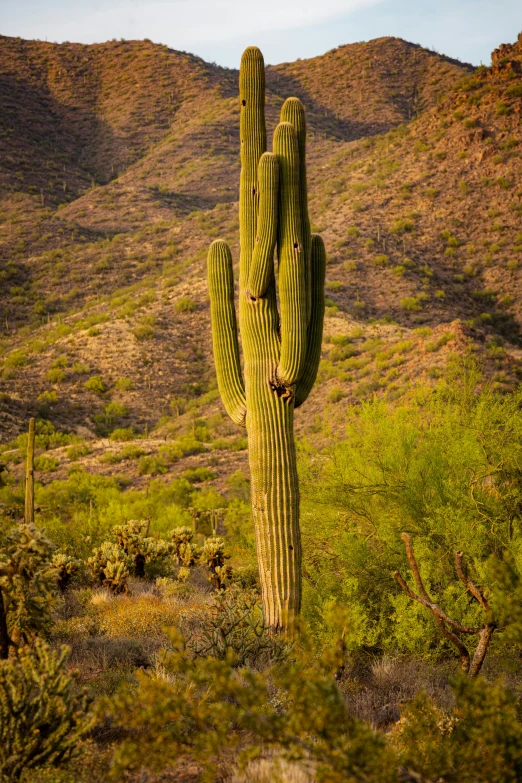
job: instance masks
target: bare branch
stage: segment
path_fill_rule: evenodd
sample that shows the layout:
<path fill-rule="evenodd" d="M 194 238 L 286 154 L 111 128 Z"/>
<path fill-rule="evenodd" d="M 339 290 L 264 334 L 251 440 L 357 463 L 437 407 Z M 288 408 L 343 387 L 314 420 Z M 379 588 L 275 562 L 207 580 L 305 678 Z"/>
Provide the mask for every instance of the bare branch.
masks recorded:
<path fill-rule="evenodd" d="M 489 604 L 481 592 L 471 581 L 467 575 L 464 564 L 463 555 L 462 550 L 455 553 L 455 566 L 458 577 L 468 590 L 478 602 L 484 610 L 485 612 L 489 612 Z"/>
<path fill-rule="evenodd" d="M 405 544 L 407 557 L 420 595 L 414 592 L 408 585 L 398 570 L 394 572 L 394 576 L 405 593 L 409 598 L 416 601 L 430 610 L 441 632 L 458 650 L 460 657 L 462 670 L 471 677 L 477 676 L 481 669 L 493 634 L 497 626 L 494 619 L 479 628 L 464 626 L 453 620 L 437 605 L 431 599 L 424 586 L 409 536 L 405 532 L 401 536 Z M 455 565 L 458 577 L 486 613 L 490 612 L 489 604 L 480 590 L 474 585 L 466 574 L 462 550 L 455 554 Z M 460 633 L 475 635 L 479 635 L 479 641 L 470 663 L 470 654 L 463 642 L 448 626 Z"/>
<path fill-rule="evenodd" d="M 408 560 L 417 586 L 422 596 L 426 601 L 431 603 L 431 600 L 427 592 L 424 587 L 413 551 L 413 547 L 409 535 L 406 533 L 402 533 L 401 537 L 405 544 Z"/>

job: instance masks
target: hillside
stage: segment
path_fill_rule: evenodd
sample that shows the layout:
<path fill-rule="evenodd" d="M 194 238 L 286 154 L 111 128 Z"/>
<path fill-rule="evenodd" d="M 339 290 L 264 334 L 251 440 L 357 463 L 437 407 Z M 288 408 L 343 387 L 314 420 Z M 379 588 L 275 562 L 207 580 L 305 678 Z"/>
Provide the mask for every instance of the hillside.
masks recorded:
<path fill-rule="evenodd" d="M 247 462 L 242 433 L 226 421 L 214 385 L 204 259 L 209 242 L 218 235 L 228 238 L 238 259 L 237 215 L 238 162 L 237 73 L 148 42 L 113 42 L 97 46 L 57 45 L 1 37 L 0 42 L 0 94 L 4 110 L 0 118 L 0 264 L 3 286 L 2 389 L 0 426 L 5 443 L 23 431 L 28 416 L 40 411 L 58 430 L 71 429 L 83 440 L 85 453 L 50 448 L 46 481 L 65 475 L 73 462 L 96 473 L 123 473 L 138 486 L 155 474 L 167 479 L 203 462 L 212 465 L 218 487 Z M 521 308 L 520 271 L 522 197 L 520 163 L 522 92 L 522 41 L 494 52 L 493 68 L 478 71 L 398 39 L 388 38 L 341 47 L 318 58 L 267 69 L 267 115 L 273 128 L 282 99 L 294 93 L 306 103 L 309 125 L 309 163 L 312 219 L 324 237 L 329 255 L 326 334 L 319 382 L 296 425 L 311 437 L 327 405 L 331 422 L 341 421 L 346 404 L 375 393 L 398 396 L 441 375 L 453 355 L 473 351 L 482 358 L 495 382 L 507 388 L 519 373 Z M 106 439 L 114 428 L 126 430 L 127 443 Z M 5 458 L 15 472 L 19 453 L 14 443 Z M 189 435 L 200 446 L 178 446 Z"/>

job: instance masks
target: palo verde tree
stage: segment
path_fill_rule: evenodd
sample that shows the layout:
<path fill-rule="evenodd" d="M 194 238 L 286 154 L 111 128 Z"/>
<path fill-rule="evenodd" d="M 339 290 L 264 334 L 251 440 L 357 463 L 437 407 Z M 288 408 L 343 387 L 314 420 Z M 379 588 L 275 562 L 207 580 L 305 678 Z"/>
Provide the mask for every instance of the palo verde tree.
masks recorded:
<path fill-rule="evenodd" d="M 294 438 L 294 409 L 306 401 L 315 380 L 320 357 L 324 311 L 325 250 L 320 236 L 311 234 L 308 214 L 305 155 L 306 131 L 304 108 L 297 98 L 289 98 L 283 105 L 273 141 L 273 153 L 267 152 L 264 109 L 265 95 L 265 74 L 262 53 L 254 46 L 243 53 L 240 72 L 240 137 L 241 141 L 239 319 L 244 362 L 241 369 L 234 297 L 233 263 L 230 248 L 220 239 L 210 246 L 208 266 L 214 353 L 219 388 L 223 403 L 233 421 L 247 427 L 252 491 L 252 503 L 265 621 L 275 631 L 288 629 L 299 612 L 301 600 L 301 545 L 299 525 L 299 493 Z M 277 244 L 277 281 L 273 258 Z"/>

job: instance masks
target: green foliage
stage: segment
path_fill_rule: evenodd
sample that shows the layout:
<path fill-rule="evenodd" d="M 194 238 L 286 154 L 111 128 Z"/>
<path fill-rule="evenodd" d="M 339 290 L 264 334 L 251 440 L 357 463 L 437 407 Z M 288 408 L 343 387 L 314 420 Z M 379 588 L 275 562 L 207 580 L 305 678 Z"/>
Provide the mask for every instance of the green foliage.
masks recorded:
<path fill-rule="evenodd" d="M 129 427 L 130 428 L 117 428 L 111 432 L 109 437 L 111 441 L 128 441 L 134 439 L 135 435 L 133 428 Z"/>
<path fill-rule="evenodd" d="M 455 680 L 454 689 L 456 701 L 454 709 L 448 712 L 436 707 L 425 693 L 420 693 L 405 710 L 400 722 L 394 731 L 394 740 L 399 750 L 401 764 L 404 768 L 413 770 L 424 780 L 442 780 L 451 783 L 514 783 L 522 779 L 522 756 L 520 752 L 522 741 L 522 727 L 520 705 L 515 696 L 500 684 L 492 685 L 481 679 L 472 681 L 462 676 Z"/>
<path fill-rule="evenodd" d="M 180 297 L 177 301 L 174 308 L 177 313 L 188 313 L 192 312 L 196 309 L 196 305 L 194 301 L 191 297 Z"/>
<path fill-rule="evenodd" d="M 262 610 L 259 601 L 259 593 L 256 589 L 242 590 L 236 584 L 213 595 L 211 603 L 204 613 L 199 614 L 196 623 L 191 615 L 187 615 L 182 625 L 187 639 L 187 649 L 196 657 L 210 657 L 229 661 L 233 667 L 240 668 L 246 666 L 259 670 L 284 660 L 291 651 L 291 645 L 280 636 L 271 634 L 264 623 Z"/>
<path fill-rule="evenodd" d="M 171 634 L 173 650 L 163 655 L 164 679 L 138 672 L 138 689 L 121 688 L 113 699 L 104 703 L 104 714 L 125 731 L 127 737 L 116 751 L 112 773 L 120 779 L 126 770 L 141 768 L 145 762 L 149 768 L 163 769 L 181 754 L 187 754 L 202 763 L 205 771 L 203 780 L 216 780 L 216 753 L 239 749 L 247 732 L 250 739 L 249 746 L 238 758 L 244 758 L 271 747 L 285 750 L 294 758 L 313 763 L 315 780 L 333 783 L 351 781 L 397 782 L 395 754 L 383 738 L 370 729 L 368 725 L 351 717 L 333 676 L 340 662 L 337 654 L 328 651 L 319 660 L 310 646 L 304 642 L 293 657 L 263 672 L 237 667 L 234 652 L 229 650 L 224 660 L 210 656 L 195 656 L 178 636 Z"/>
<path fill-rule="evenodd" d="M 95 375 L 90 378 L 84 383 L 84 388 L 88 391 L 90 391 L 96 394 L 101 395 L 105 392 L 107 388 L 105 383 L 100 375 Z"/>
<path fill-rule="evenodd" d="M 392 575 L 395 569 L 407 574 L 408 566 L 400 537 L 403 530 L 413 537 L 425 587 L 442 610 L 466 626 L 482 626 L 484 617 L 478 604 L 469 601 L 464 586 L 455 582 L 453 560 L 455 551 L 464 550 L 472 582 L 495 589 L 495 581 L 488 578 L 488 559 L 493 555 L 500 559 L 504 550 L 511 551 L 515 570 L 522 571 L 520 509 L 522 505 L 522 392 L 499 395 L 487 386 L 480 390 L 481 377 L 472 369 L 457 365 L 447 381 L 441 382 L 435 392 L 421 389 L 402 403 L 368 402 L 348 410 L 346 440 L 330 447 L 320 461 L 303 450 L 301 465 L 305 496 L 303 522 L 305 565 L 309 578 L 306 596 L 307 613 L 316 630 L 330 634 L 324 618 L 331 601 L 350 607 L 350 629 L 346 644 L 354 650 L 363 645 L 379 650 L 409 652 L 428 657 L 449 653 L 451 648 L 440 638 L 435 624 L 420 605 L 413 605 L 395 584 Z"/>
<path fill-rule="evenodd" d="M 5 620 L 9 644 L 19 647 L 31 640 L 35 634 L 47 633 L 50 627 L 55 591 L 55 576 L 51 562 L 53 546 L 45 536 L 32 525 L 19 524 L 7 532 L 0 531 L 0 595 L 2 599 L 0 606 L 0 635 L 2 631 L 2 624 Z"/>
<path fill-rule="evenodd" d="M 93 720 L 87 712 L 89 702 L 85 694 L 74 687 L 74 679 L 66 670 L 68 648 L 64 647 L 59 651 L 53 651 L 43 640 L 37 640 L 34 647 L 27 647 L 22 650 L 19 657 L 0 662 L 0 779 L 6 783 L 19 780 L 24 773 L 44 765 L 57 766 L 70 759 L 76 751 L 80 738 L 93 726 Z"/>

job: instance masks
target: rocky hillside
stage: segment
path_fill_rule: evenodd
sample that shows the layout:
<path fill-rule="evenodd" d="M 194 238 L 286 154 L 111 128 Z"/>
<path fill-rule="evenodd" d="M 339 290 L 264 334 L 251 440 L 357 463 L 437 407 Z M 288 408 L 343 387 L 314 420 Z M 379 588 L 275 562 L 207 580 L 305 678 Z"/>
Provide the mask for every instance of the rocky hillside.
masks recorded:
<path fill-rule="evenodd" d="M 74 461 L 95 472 L 121 472 L 137 483 L 156 473 L 167 478 L 212 459 L 217 483 L 245 464 L 244 438 L 224 417 L 214 388 L 204 259 L 209 242 L 219 234 L 230 241 L 237 259 L 238 120 L 237 72 L 207 64 L 195 57 L 146 42 L 113 42 L 101 45 L 51 44 L 0 37 L 0 275 L 2 279 L 2 366 L 0 422 L 4 442 L 21 432 L 29 415 L 39 413 L 60 430 L 71 430 L 83 439 L 84 454 L 57 449 L 47 479 L 63 475 Z M 267 115 L 272 129 L 284 97 L 298 94 L 308 109 L 311 213 L 326 242 L 328 253 L 326 338 L 319 382 L 297 425 L 312 437 L 326 405 L 332 422 L 341 418 L 347 404 L 374 393 L 396 396 L 440 376 L 454 354 L 473 351 L 483 358 L 494 381 L 508 388 L 518 377 L 520 356 L 522 219 L 521 165 L 522 41 L 495 51 L 491 68 L 474 69 L 398 39 L 388 38 L 340 47 L 321 57 L 267 69 Z M 12 443 L 11 462 L 20 456 Z"/>

